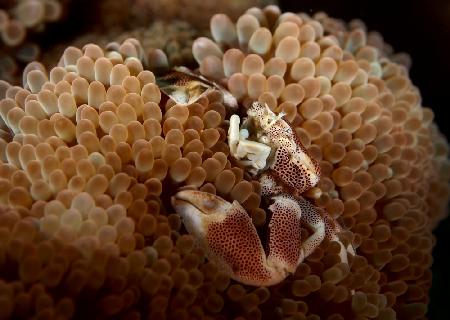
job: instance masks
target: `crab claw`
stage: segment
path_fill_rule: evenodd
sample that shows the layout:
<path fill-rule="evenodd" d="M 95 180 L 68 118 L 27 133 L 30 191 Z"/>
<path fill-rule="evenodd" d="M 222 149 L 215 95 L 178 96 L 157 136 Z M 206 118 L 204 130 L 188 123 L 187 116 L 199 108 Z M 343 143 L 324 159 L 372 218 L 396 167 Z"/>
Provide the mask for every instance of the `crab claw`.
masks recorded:
<path fill-rule="evenodd" d="M 316 185 L 320 178 L 320 167 L 317 161 L 311 157 L 297 135 L 295 129 L 283 117 L 284 113 L 275 114 L 269 107 L 258 102 L 254 102 L 251 107 L 247 110 L 247 114 L 257 128 L 258 141 L 269 145 L 276 151 L 269 167 L 278 185 L 283 185 L 289 188 L 290 193 L 295 190 L 297 194 L 300 194 Z"/>
<path fill-rule="evenodd" d="M 290 263 L 285 268 L 290 272 L 295 271 L 296 266 L 312 253 L 322 242 L 325 238 L 331 241 L 335 241 L 340 245 L 341 249 L 339 253 L 340 258 L 343 263 L 348 263 L 348 255 L 356 255 L 351 243 L 346 247 L 339 238 L 338 234 L 342 229 L 338 223 L 323 209 L 315 206 L 303 198 L 282 193 L 272 198 L 274 202 L 269 208 L 273 213 L 271 222 L 269 223 L 270 233 L 270 241 L 269 246 L 271 251 L 269 255 L 268 260 L 284 255 L 283 260 Z M 300 243 L 300 227 L 300 221 L 302 225 L 308 225 L 312 231 L 311 235 Z M 282 237 L 290 238 L 287 243 L 299 243 L 299 251 L 295 245 L 278 252 L 278 245 L 286 242 Z M 270 181 L 270 177 L 267 177 L 266 181 Z M 295 265 L 295 259 L 298 259 Z M 275 236 L 279 238 L 272 238 Z"/>
<path fill-rule="evenodd" d="M 271 281 L 271 276 L 266 268 L 266 257 L 260 240 L 249 216 L 238 202 L 230 203 L 215 195 L 199 191 L 188 190 L 177 193 L 172 199 L 172 205 L 181 216 L 187 230 L 205 251 L 208 258 L 214 262 L 234 279 L 245 284 L 256 285 L 266 284 Z"/>
<path fill-rule="evenodd" d="M 208 230 L 208 226 L 214 222 L 219 223 L 226 218 L 226 213 L 230 210 L 232 210 L 233 205 L 219 197 L 209 193 L 191 190 L 185 190 L 177 193 L 172 199 L 172 205 L 178 213 L 183 219 L 184 224 L 189 233 L 193 234 L 198 239 L 205 238 Z"/>
<path fill-rule="evenodd" d="M 272 197 L 273 203 L 269 208 L 272 213 L 272 217 L 269 223 L 269 249 L 268 264 L 274 267 L 283 269 L 290 273 L 294 273 L 298 265 L 304 258 L 304 253 L 301 247 L 301 219 L 302 211 L 298 203 L 293 197 L 286 195 L 280 195 Z"/>
<path fill-rule="evenodd" d="M 281 146 L 276 150 L 273 162 L 270 167 L 271 171 L 270 172 L 276 181 L 276 185 L 283 185 L 289 189 L 299 195 L 315 186 L 318 182 L 320 178 L 320 168 L 318 163 L 308 155 L 306 150 L 298 139 L 296 135 L 292 135 L 292 141 L 296 142 L 296 147 L 293 152 L 288 148 Z"/>
<path fill-rule="evenodd" d="M 215 195 L 199 191 L 185 190 L 177 193 L 172 199 L 172 205 L 181 216 L 186 229 L 194 236 L 198 243 L 205 251 L 209 260 L 213 261 L 232 278 L 244 284 L 259 286 L 268 286 L 276 284 L 285 279 L 289 273 L 294 272 L 301 259 L 300 246 L 300 218 L 301 214 L 299 206 L 293 200 L 292 203 L 276 202 L 272 208 L 275 213 L 270 223 L 269 257 L 266 256 L 260 239 L 250 217 L 238 202 L 230 203 Z"/>

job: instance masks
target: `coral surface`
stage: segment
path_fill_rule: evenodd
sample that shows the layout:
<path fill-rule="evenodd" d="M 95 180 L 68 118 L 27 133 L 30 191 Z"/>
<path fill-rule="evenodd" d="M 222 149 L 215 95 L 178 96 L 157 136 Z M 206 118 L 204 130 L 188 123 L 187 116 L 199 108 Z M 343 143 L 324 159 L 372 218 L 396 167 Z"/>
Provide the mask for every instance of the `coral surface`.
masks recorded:
<path fill-rule="evenodd" d="M 104 46 L 95 44 L 67 47 L 57 65 L 48 69 L 34 61 L 24 70 L 22 87 L 0 81 L 0 318 L 104 318 L 113 316 L 129 319 L 283 319 L 412 319 L 425 317 L 431 280 L 432 230 L 445 215 L 449 192 L 448 144 L 433 123 L 433 111 L 422 107 L 420 93 L 408 77 L 408 58 L 394 55 L 377 34 L 368 34 L 360 21 L 346 25 L 321 13 L 315 15 L 283 13 L 274 5 L 262 9 L 252 8 L 235 20 L 221 13 L 211 18 L 211 38 L 201 37 L 192 42 L 192 53 L 201 74 L 225 86 L 239 101 L 241 117 L 253 101 L 265 102 L 275 113 L 284 112 L 306 150 L 321 165 L 320 183 L 304 195 L 338 221 L 344 230 L 339 235 L 340 241 L 353 244 L 357 254 L 341 264 L 339 243 L 325 240 L 286 280 L 272 287 L 246 286 L 232 280 L 210 260 L 185 229 L 169 198 L 180 190 L 194 189 L 215 194 L 228 201 L 236 200 L 249 214 L 262 239 L 266 235 L 269 212 L 261 199 L 261 183 L 230 155 L 227 136 L 231 111 L 225 107 L 221 91 L 213 91 L 190 105 L 179 105 L 160 92 L 153 69 L 171 61 L 161 50 L 146 50 L 140 35 Z M 0 11 L 0 30 L 8 18 Z M 301 239 L 307 239 L 310 230 L 302 228 Z"/>

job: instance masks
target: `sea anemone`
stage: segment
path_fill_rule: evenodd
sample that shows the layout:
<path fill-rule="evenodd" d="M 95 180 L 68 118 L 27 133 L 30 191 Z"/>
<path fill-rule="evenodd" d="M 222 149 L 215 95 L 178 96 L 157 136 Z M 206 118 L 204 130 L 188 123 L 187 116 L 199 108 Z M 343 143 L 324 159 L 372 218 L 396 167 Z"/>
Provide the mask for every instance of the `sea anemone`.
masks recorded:
<path fill-rule="evenodd" d="M 225 86 L 239 101 L 242 115 L 253 100 L 265 103 L 275 112 L 284 111 L 306 150 L 320 164 L 322 175 L 311 201 L 337 219 L 344 229 L 339 236 L 342 241 L 353 244 L 357 254 L 346 264 L 340 263 L 338 242 L 326 241 L 299 265 L 295 273 L 273 287 L 251 287 L 234 281 L 209 260 L 186 231 L 169 200 L 178 190 L 195 189 L 238 201 L 249 214 L 258 231 L 263 232 L 268 215 L 261 203 L 261 185 L 231 158 L 226 135 L 231 112 L 226 108 L 221 91 L 213 91 L 188 106 L 177 104 L 160 92 L 152 68 L 169 61 L 161 49 L 148 53 L 137 39 L 131 38 L 102 47 L 95 44 L 66 48 L 57 66 L 48 71 L 35 61 L 24 70 L 22 87 L 0 82 L 0 318 L 100 317 L 202 319 L 252 318 L 333 319 L 366 318 L 423 318 L 426 314 L 431 276 L 432 230 L 445 215 L 449 191 L 448 144 L 433 123 L 433 111 L 421 106 L 420 92 L 409 80 L 407 67 L 391 60 L 382 43 L 373 43 L 361 24 L 328 28 L 336 21 L 322 14 L 312 17 L 305 14 L 281 13 L 276 6 L 261 9 L 251 8 L 235 22 L 222 13 L 211 18 L 211 39 L 202 36 L 193 42 L 192 52 L 201 74 Z M 308 230 L 303 229 L 302 240 L 308 236 Z"/>
<path fill-rule="evenodd" d="M 4 80 L 13 81 L 21 64 L 27 63 L 37 59 L 40 55 L 41 51 L 39 45 L 29 37 L 30 34 L 43 32 L 46 24 L 61 20 L 63 17 L 64 5 L 62 0 L 20 0 L 18 1 L 5 1 L 0 11 L 0 79 Z"/>

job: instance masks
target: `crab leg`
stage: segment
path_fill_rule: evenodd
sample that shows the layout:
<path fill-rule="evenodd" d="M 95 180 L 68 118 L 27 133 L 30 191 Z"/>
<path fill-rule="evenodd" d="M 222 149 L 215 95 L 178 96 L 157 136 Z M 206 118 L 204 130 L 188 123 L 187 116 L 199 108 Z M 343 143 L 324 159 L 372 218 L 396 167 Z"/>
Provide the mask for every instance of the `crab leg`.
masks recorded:
<path fill-rule="evenodd" d="M 348 263 L 348 254 L 355 255 L 354 247 L 350 244 L 346 247 L 338 237 L 337 234 L 342 231 L 342 227 L 324 210 L 320 208 L 317 208 L 324 222 L 325 226 L 325 236 L 329 241 L 333 241 L 338 242 L 341 248 L 339 255 L 342 263 Z"/>
<path fill-rule="evenodd" d="M 322 217 L 317 210 L 318 208 L 314 206 L 309 202 L 302 198 L 297 200 L 302 211 L 302 217 L 301 222 L 310 226 L 314 233 L 308 237 L 304 242 L 302 242 L 301 248 L 303 255 L 303 259 L 310 255 L 322 242 L 326 235 L 326 229 L 324 221 Z"/>
<path fill-rule="evenodd" d="M 297 189 L 291 189 L 295 196 L 288 195 L 276 181 L 273 172 L 270 174 L 262 174 L 259 180 L 261 185 L 261 190 L 262 196 L 269 196 L 275 194 L 282 194 L 286 197 L 295 198 L 299 203 L 301 210 L 301 222 L 304 224 L 308 224 L 314 232 L 307 240 L 303 241 L 301 247 L 303 251 L 303 259 L 305 258 L 326 238 L 331 241 L 335 241 L 339 243 L 341 247 L 340 256 L 342 262 L 347 263 L 348 261 L 347 254 L 349 253 L 353 255 L 355 254 L 353 247 L 349 244 L 346 248 L 337 235 L 342 229 L 338 223 L 324 210 L 321 208 L 316 207 L 302 197 L 296 194 Z"/>

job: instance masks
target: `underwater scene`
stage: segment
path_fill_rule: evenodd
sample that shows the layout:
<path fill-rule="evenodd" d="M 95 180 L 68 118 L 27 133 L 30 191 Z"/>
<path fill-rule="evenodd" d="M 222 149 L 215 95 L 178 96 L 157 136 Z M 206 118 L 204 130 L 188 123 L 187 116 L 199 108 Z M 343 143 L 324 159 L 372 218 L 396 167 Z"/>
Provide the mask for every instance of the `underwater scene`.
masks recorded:
<path fill-rule="evenodd" d="M 449 319 L 450 174 L 447 76 L 450 72 L 450 3 L 444 0 L 359 1 L 181 0 L 0 0 L 0 319 L 220 319 L 362 320 L 367 319 Z"/>

